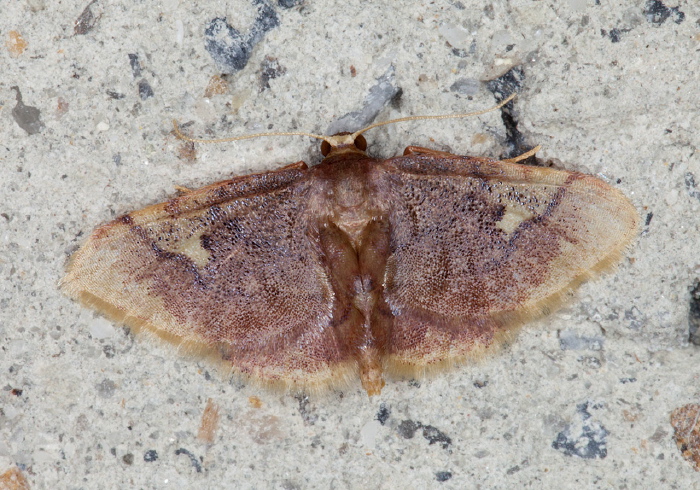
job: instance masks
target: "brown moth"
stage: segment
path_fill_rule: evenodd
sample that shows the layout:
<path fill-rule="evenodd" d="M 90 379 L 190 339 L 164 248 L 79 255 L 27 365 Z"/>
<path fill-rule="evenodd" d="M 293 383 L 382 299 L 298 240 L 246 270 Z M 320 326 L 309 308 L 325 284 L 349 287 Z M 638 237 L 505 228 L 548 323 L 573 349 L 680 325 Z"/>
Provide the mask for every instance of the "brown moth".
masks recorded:
<path fill-rule="evenodd" d="M 232 178 L 124 215 L 96 229 L 71 260 L 61 287 L 68 295 L 132 327 L 143 328 L 163 338 L 224 360 L 234 371 L 270 384 L 306 390 L 345 384 L 358 375 L 369 396 L 381 393 L 385 375 L 415 375 L 478 355 L 512 333 L 518 324 L 547 312 L 583 280 L 617 261 L 636 233 L 639 215 L 624 194 L 594 176 L 478 157 L 460 156 L 410 145 L 402 155 L 385 160 L 368 157 L 362 131 L 325 138 L 322 163 L 310 168 L 302 161 L 269 172 Z"/>

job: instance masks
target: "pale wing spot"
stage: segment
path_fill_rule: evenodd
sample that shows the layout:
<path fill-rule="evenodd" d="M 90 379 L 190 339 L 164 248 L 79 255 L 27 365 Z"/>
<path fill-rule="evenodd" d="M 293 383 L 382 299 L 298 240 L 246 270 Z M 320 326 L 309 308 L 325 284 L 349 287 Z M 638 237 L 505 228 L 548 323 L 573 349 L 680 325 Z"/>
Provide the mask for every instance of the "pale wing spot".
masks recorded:
<path fill-rule="evenodd" d="M 186 239 L 175 242 L 170 246 L 161 247 L 166 251 L 178 254 L 184 255 L 193 261 L 199 268 L 204 268 L 208 263 L 212 253 L 201 246 L 201 234 L 196 234 Z"/>
<path fill-rule="evenodd" d="M 527 221 L 535 216 L 528 209 L 521 206 L 513 206 L 507 205 L 501 220 L 497 222 L 496 226 L 504 232 L 509 235 L 524 221 Z"/>

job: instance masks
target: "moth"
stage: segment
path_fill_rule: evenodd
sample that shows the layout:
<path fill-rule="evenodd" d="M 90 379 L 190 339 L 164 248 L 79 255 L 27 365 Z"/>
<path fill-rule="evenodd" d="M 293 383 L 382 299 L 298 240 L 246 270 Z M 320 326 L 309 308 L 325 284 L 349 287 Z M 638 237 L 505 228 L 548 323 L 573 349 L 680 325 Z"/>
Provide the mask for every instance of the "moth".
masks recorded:
<path fill-rule="evenodd" d="M 301 161 L 270 172 L 236 177 L 185 193 L 166 202 L 131 212 L 97 228 L 71 259 L 60 287 L 70 296 L 112 318 L 198 352 L 215 356 L 236 372 L 267 384 L 302 390 L 344 385 L 358 377 L 369 396 L 381 393 L 387 375 L 417 375 L 479 356 L 512 334 L 517 326 L 552 309 L 580 282 L 616 262 L 636 234 L 639 215 L 624 194 L 596 177 L 576 172 L 526 166 L 513 161 L 463 156 L 409 145 L 402 156 L 377 160 L 366 153 L 365 130 L 323 138 L 323 162 L 311 168 Z"/>

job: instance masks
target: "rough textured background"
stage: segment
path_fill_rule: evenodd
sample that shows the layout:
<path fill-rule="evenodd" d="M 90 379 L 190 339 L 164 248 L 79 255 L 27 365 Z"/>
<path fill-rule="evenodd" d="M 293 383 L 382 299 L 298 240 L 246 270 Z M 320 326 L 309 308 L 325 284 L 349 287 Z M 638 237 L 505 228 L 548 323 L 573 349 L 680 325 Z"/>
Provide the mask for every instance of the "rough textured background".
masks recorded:
<path fill-rule="evenodd" d="M 536 487 L 692 488 L 700 478 L 675 445 L 670 412 L 699 398 L 697 347 L 689 343 L 689 327 L 700 325 L 700 232 L 699 93 L 700 7 L 693 1 L 601 0 L 533 1 L 281 1 L 270 5 L 248 0 L 179 2 L 17 0 L 2 3 L 0 33 L 0 473 L 17 464 L 34 488 L 316 488 Z M 225 145 L 197 146 L 196 155 L 170 135 L 170 118 L 193 122 L 190 132 L 222 136 L 272 130 L 326 131 L 332 123 L 351 124 L 415 114 L 466 112 L 494 104 L 492 90 L 520 88 L 512 118 L 495 113 L 473 119 L 398 124 L 368 133 L 374 155 L 391 156 L 411 143 L 464 154 L 502 156 L 520 145 L 543 144 L 540 159 L 558 167 L 596 174 L 622 189 L 635 203 L 646 225 L 618 270 L 584 286 L 569 306 L 527 328 L 499 355 L 427 380 L 390 382 L 380 397 L 370 399 L 355 385 L 343 392 L 305 398 L 270 392 L 223 376 L 205 362 L 181 356 L 171 347 L 144 341 L 64 298 L 55 287 L 70 253 L 95 226 L 119 214 L 173 196 L 175 184 L 194 187 L 241 173 L 271 169 L 300 159 L 319 162 L 318 143 L 305 138 L 265 138 Z M 220 420 L 211 444 L 196 438 L 209 399 L 219 407 Z M 514 67 L 503 84 L 489 83 Z M 211 77 L 225 73 L 225 83 L 216 86 Z"/>

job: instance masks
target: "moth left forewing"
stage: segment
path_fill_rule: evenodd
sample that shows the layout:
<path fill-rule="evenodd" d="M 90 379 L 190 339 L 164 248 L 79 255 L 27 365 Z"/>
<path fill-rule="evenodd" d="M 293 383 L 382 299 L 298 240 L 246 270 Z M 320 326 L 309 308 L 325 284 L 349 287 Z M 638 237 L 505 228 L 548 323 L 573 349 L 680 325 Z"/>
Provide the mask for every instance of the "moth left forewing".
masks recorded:
<path fill-rule="evenodd" d="M 303 169 L 296 167 L 260 174 L 238 177 L 193 190 L 165 202 L 156 204 L 131 212 L 95 229 L 86 242 L 70 259 L 66 276 L 61 281 L 62 289 L 71 296 L 76 297 L 82 292 L 99 285 L 100 279 L 99 274 L 107 272 L 103 262 L 113 263 L 115 259 L 125 253 L 139 254 L 128 249 L 134 246 L 133 239 L 134 229 L 138 229 L 166 247 L 189 249 L 187 242 L 204 226 L 212 213 L 219 204 L 257 195 L 261 196 L 269 195 L 302 177 Z"/>
<path fill-rule="evenodd" d="M 356 366 L 329 325 L 333 306 L 333 296 L 328 279 L 328 273 L 308 233 L 317 211 L 309 207 L 310 195 L 317 189 L 301 169 L 292 169 L 234 179 L 193 191 L 170 201 L 130 213 L 97 229 L 71 260 L 62 288 L 70 295 L 131 326 L 140 327 L 194 351 L 217 356 L 231 365 L 233 370 L 268 384 L 312 388 L 343 381 Z"/>
<path fill-rule="evenodd" d="M 596 178 L 579 173 L 532 167 L 480 158 L 418 154 L 386 160 L 377 175 L 393 204 L 390 219 L 392 249 L 385 278 L 385 298 L 395 317 L 391 335 L 389 361 L 395 370 L 420 369 L 462 358 L 481 351 L 521 322 L 539 314 L 556 304 L 565 293 L 594 272 L 613 263 L 636 234 L 638 214 L 623 194 Z"/>

